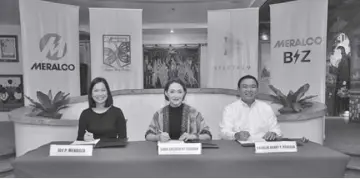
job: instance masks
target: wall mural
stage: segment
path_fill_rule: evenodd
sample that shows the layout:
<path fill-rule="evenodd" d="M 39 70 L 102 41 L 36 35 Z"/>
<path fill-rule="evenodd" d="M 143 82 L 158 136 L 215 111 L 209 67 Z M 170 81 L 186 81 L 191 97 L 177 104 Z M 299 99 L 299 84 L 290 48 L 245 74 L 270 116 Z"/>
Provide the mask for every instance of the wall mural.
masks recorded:
<path fill-rule="evenodd" d="M 144 89 L 157 88 L 163 88 L 168 80 L 175 78 L 180 78 L 185 83 L 188 88 L 200 88 L 200 46 L 198 45 L 157 45 L 144 45 L 144 84 Z"/>

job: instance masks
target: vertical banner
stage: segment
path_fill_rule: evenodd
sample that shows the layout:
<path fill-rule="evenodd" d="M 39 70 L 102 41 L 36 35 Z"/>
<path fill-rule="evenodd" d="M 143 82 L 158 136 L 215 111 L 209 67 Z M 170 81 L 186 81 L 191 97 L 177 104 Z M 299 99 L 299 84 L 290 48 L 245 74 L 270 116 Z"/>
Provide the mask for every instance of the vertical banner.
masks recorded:
<path fill-rule="evenodd" d="M 23 62 L 24 90 L 25 95 L 37 100 L 36 91 L 43 91 L 46 95 L 49 90 L 52 90 L 52 94 L 56 94 L 59 90 L 70 94 L 70 96 L 80 96 L 79 61 L 79 7 L 75 6 L 46 2 L 38 0 L 19 0 L 21 26 Z"/>
<path fill-rule="evenodd" d="M 130 89 L 143 89 L 143 59 L 142 36 L 142 10 L 138 9 L 123 9 L 101 8 L 90 8 L 90 30 L 91 38 L 90 42 L 91 46 L 91 73 L 92 79 L 96 77 L 103 77 L 108 80 L 111 90 Z"/>
<path fill-rule="evenodd" d="M 237 89 L 237 82 L 242 76 L 250 74 L 256 77 L 258 76 L 258 48 L 259 34 L 258 32 L 259 16 L 258 8 L 248 8 L 246 9 L 240 9 L 222 10 L 208 11 L 208 62 L 206 63 L 207 69 L 206 74 L 201 74 L 201 76 L 208 76 L 206 87 L 211 88 L 222 88 Z"/>
<path fill-rule="evenodd" d="M 328 0 L 303 0 L 272 5 L 270 6 L 271 20 L 271 56 L 270 79 L 270 83 L 283 92 L 287 94 L 290 90 L 295 91 L 301 86 L 307 83 L 311 84 L 307 95 L 318 95 L 317 101 L 325 103 L 326 46 L 327 24 L 327 18 Z"/>

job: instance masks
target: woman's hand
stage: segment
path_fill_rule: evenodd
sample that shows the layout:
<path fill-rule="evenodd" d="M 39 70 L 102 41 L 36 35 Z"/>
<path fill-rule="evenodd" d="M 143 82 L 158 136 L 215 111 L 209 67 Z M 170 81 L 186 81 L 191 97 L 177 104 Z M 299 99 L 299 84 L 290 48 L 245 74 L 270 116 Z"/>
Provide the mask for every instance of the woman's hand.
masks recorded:
<path fill-rule="evenodd" d="M 87 130 L 85 131 L 86 133 L 84 135 L 84 141 L 90 141 L 94 140 L 93 134 L 89 132 Z"/>
<path fill-rule="evenodd" d="M 198 136 L 194 135 L 196 134 L 191 134 L 184 132 L 186 133 L 184 133 L 180 136 L 179 140 L 183 141 L 192 140 L 198 139 Z"/>
<path fill-rule="evenodd" d="M 166 132 L 161 132 L 161 133 L 157 135 L 158 141 L 165 142 L 171 139 L 170 138 L 170 137 L 168 133 Z"/>

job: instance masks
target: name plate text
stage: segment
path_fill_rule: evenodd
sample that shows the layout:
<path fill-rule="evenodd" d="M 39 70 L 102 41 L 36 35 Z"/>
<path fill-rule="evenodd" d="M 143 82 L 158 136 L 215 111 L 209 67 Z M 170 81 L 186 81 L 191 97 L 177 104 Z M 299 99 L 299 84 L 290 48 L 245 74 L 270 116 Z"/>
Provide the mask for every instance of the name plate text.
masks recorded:
<path fill-rule="evenodd" d="M 281 141 L 277 142 L 255 142 L 255 153 L 274 153 L 291 152 L 297 152 L 297 146 L 295 141 Z"/>
<path fill-rule="evenodd" d="M 158 144 L 158 154 L 161 155 L 200 155 L 202 150 L 202 146 L 201 143 L 165 143 L 161 144 Z"/>
<path fill-rule="evenodd" d="M 52 144 L 54 145 L 50 145 L 50 150 L 49 155 L 52 156 L 92 156 L 93 148 L 93 146 L 91 145 L 56 145 Z"/>

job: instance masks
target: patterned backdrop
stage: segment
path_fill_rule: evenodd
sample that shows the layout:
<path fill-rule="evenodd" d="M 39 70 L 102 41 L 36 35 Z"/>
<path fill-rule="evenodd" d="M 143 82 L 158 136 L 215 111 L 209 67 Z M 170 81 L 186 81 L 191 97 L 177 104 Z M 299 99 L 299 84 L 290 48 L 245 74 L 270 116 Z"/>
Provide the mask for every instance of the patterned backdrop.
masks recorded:
<path fill-rule="evenodd" d="M 168 80 L 175 78 L 180 78 L 185 83 L 188 88 L 200 88 L 200 46 L 197 45 L 193 46 L 172 46 L 166 45 L 165 47 L 161 47 L 157 45 L 152 46 L 144 46 L 144 89 L 157 88 L 163 88 Z"/>

